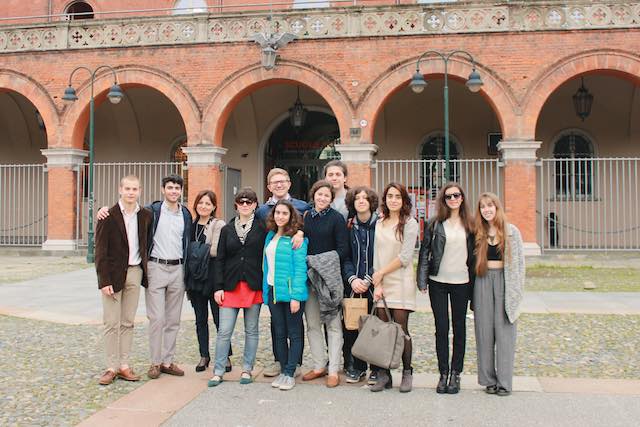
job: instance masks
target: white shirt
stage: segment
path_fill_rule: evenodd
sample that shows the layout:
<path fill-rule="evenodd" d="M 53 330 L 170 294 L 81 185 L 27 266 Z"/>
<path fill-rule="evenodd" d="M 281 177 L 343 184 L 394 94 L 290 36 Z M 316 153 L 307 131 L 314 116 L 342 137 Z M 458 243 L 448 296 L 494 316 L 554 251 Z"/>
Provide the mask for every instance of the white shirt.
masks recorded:
<path fill-rule="evenodd" d="M 469 282 L 469 277 L 467 263 L 468 254 L 467 253 L 467 241 L 466 232 L 464 226 L 459 222 L 454 226 L 449 220 L 445 220 L 443 226 L 445 231 L 446 239 L 442 260 L 441 260 L 437 276 L 429 276 L 433 280 L 441 283 L 456 284 L 465 284 Z"/>
<path fill-rule="evenodd" d="M 127 238 L 129 250 L 128 266 L 135 266 L 141 264 L 142 260 L 140 254 L 139 247 L 138 224 L 137 214 L 140 210 L 140 206 L 136 202 L 136 206 L 132 214 L 128 214 L 125 209 L 123 204 L 120 200 L 118 203 L 123 217 Z"/>
<path fill-rule="evenodd" d="M 267 284 L 270 286 L 274 286 L 275 278 L 275 258 L 277 249 L 277 245 L 280 237 L 281 236 L 275 235 L 265 249 L 265 255 L 267 262 L 268 273 L 267 276 Z"/>
<path fill-rule="evenodd" d="M 154 236 L 154 246 L 151 253 L 151 257 L 168 260 L 183 259 L 183 242 L 184 220 L 180 203 L 176 212 L 171 211 L 163 201 L 162 203 L 160 216 Z"/>

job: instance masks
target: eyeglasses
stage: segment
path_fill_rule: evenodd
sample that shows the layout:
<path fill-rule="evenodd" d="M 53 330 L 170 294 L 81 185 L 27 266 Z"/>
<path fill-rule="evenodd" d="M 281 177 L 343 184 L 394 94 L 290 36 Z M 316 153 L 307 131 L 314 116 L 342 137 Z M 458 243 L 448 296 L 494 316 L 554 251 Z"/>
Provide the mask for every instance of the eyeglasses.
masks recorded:
<path fill-rule="evenodd" d="M 254 201 L 249 199 L 241 199 L 237 201 L 236 200 L 236 204 L 240 206 L 243 205 L 249 206 L 254 203 Z"/>
<path fill-rule="evenodd" d="M 459 192 L 454 192 L 456 193 L 446 194 L 445 193 L 444 198 L 448 200 L 457 200 L 461 198 L 462 196 L 463 195 Z"/>
<path fill-rule="evenodd" d="M 274 181 L 270 182 L 270 185 L 275 186 L 279 186 L 286 185 L 291 180 L 277 180 L 279 181 Z"/>

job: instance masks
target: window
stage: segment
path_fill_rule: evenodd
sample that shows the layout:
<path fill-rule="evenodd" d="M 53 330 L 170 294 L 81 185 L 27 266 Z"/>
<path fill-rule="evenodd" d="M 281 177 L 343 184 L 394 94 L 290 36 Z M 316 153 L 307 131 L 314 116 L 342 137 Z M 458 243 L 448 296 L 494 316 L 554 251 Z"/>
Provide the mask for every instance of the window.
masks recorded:
<path fill-rule="evenodd" d="M 83 1 L 75 1 L 68 6 L 65 12 L 68 20 L 72 20 L 93 19 L 94 17 L 93 8 L 87 3 Z"/>
<path fill-rule="evenodd" d="M 553 155 L 555 159 L 559 159 L 555 163 L 555 184 L 556 194 L 571 197 L 581 197 L 592 196 L 593 186 L 592 166 L 593 150 L 592 144 L 586 135 L 573 131 L 562 136 L 555 142 Z"/>
<path fill-rule="evenodd" d="M 175 4 L 174 9 L 172 13 L 175 15 L 189 14 L 198 13 L 206 13 L 208 10 L 206 0 L 178 0 Z"/>
<path fill-rule="evenodd" d="M 422 178 L 425 188 L 429 188 L 435 192 L 446 182 L 445 169 L 446 163 L 444 145 L 444 132 L 438 132 L 428 136 L 422 146 L 420 152 L 420 160 L 428 160 L 428 162 L 423 162 Z M 460 158 L 458 145 L 450 135 L 449 142 L 450 180 L 455 181 L 459 181 L 459 164 L 453 161 Z"/>
<path fill-rule="evenodd" d="M 323 1 L 301 0 L 294 0 L 292 8 L 295 9 L 318 8 L 323 8 L 330 7 L 330 2 L 328 1 Z"/>

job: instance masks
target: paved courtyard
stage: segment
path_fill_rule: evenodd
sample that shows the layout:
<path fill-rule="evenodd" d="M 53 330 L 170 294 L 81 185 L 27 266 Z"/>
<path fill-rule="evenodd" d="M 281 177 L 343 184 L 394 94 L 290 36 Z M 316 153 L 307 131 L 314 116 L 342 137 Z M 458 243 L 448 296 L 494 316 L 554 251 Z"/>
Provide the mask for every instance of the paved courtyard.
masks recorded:
<path fill-rule="evenodd" d="M 436 381 L 436 358 L 433 342 L 434 328 L 426 297 L 420 296 L 420 311 L 411 316 L 410 327 L 414 341 L 414 366 L 416 374 L 416 391 L 403 397 L 395 389 L 375 396 L 360 387 L 343 387 L 330 391 L 321 385 L 300 384 L 290 393 L 271 390 L 259 374 L 257 383 L 245 388 L 230 380 L 215 390 L 205 388 L 209 373 L 195 374 L 192 369 L 198 358 L 192 310 L 188 301 L 183 304 L 183 321 L 178 340 L 178 361 L 189 374 L 184 378 L 163 377 L 159 380 L 130 383 L 119 381 L 108 387 L 98 387 L 97 382 L 103 363 L 100 319 L 101 307 L 93 269 L 84 269 L 0 286 L 0 421 L 0 425 L 73 425 L 86 419 L 84 425 L 123 425 L 121 415 L 139 425 L 156 425 L 166 421 L 168 425 L 274 425 L 286 421 L 311 425 L 392 425 L 399 407 L 401 424 L 440 425 L 452 422 L 485 425 L 566 425 L 571 419 L 586 425 L 631 425 L 640 404 L 640 357 L 637 353 L 640 343 L 640 293 L 535 292 L 526 294 L 519 329 L 515 374 L 514 396 L 504 399 L 485 395 L 476 384 L 476 369 L 473 318 L 469 315 L 467 352 L 462 393 L 458 396 L 438 396 L 432 391 Z M 143 297 L 138 312 L 140 323 L 136 326 L 132 365 L 141 373 L 147 372 L 148 354 Z M 267 312 L 264 308 L 256 373 L 271 360 Z M 378 417 L 373 411 L 357 413 L 349 408 L 362 406 L 382 409 Z M 234 336 L 234 347 L 240 349 L 244 334 L 239 329 Z M 238 350 L 232 360 L 238 367 L 240 354 Z M 309 354 L 305 354 L 305 365 L 310 366 Z M 239 374 L 235 372 L 228 378 L 232 380 Z"/>

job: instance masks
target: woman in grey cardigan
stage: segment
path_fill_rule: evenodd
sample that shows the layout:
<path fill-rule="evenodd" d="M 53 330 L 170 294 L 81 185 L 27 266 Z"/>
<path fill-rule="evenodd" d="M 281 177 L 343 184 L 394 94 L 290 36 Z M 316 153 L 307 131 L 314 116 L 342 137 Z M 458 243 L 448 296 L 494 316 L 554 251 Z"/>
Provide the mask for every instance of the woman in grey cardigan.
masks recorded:
<path fill-rule="evenodd" d="M 511 393 L 516 341 L 516 324 L 523 295 L 525 272 L 525 267 L 522 238 L 519 231 L 514 225 L 507 223 L 505 213 L 497 196 L 492 193 L 484 193 L 480 195 L 475 218 L 476 224 L 475 239 L 476 277 L 474 289 L 474 311 L 478 366 L 478 380 L 488 394 L 506 396 Z"/>

